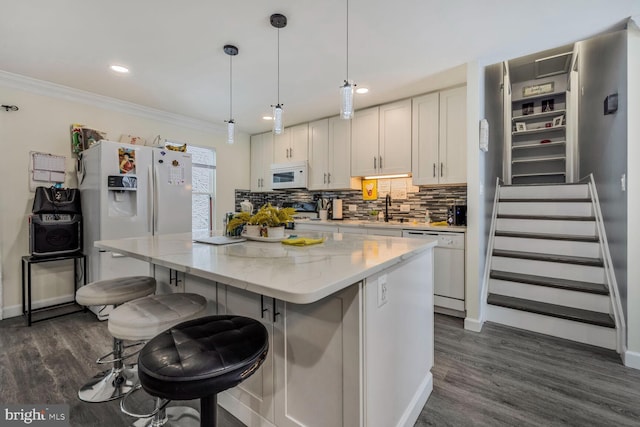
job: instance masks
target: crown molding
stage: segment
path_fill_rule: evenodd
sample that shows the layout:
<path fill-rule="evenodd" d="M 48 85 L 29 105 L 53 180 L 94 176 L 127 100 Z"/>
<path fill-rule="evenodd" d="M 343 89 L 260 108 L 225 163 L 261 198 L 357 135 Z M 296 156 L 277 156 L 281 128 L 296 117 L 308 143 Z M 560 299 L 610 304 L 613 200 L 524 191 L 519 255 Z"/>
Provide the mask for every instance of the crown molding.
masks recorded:
<path fill-rule="evenodd" d="M 37 94 L 80 103 L 131 115 L 159 121 L 202 131 L 226 134 L 227 130 L 225 126 L 181 115 L 147 107 L 121 100 L 70 87 L 28 77 L 0 70 L 0 85 Z"/>

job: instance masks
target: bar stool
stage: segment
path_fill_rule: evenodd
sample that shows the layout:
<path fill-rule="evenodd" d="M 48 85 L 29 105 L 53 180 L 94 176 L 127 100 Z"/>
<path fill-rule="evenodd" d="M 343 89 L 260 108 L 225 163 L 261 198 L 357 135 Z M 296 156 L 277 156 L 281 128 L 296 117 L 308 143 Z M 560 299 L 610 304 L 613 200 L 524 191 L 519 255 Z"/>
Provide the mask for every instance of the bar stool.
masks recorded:
<path fill-rule="evenodd" d="M 133 355 L 125 356 L 123 354 L 125 349 L 142 343 L 133 344 L 128 346 L 124 346 L 122 340 L 114 337 L 113 342 L 113 351 L 97 359 L 98 364 L 114 363 L 111 368 L 97 374 L 78 391 L 78 399 L 88 402 L 104 402 L 120 398 L 137 383 L 137 373 L 136 369 L 123 363 L 124 359 Z M 101 305 L 112 305 L 117 306 L 126 302 L 153 294 L 156 287 L 156 281 L 153 277 L 145 276 L 131 276 L 93 282 L 77 290 L 76 295 L 77 303 L 84 306 Z M 113 359 L 106 359 L 111 355 Z"/>
<path fill-rule="evenodd" d="M 259 321 L 247 317 L 228 315 L 217 315 L 204 317 L 179 324 L 153 338 L 143 347 L 138 357 L 139 376 L 141 387 L 148 393 L 158 398 L 155 412 L 143 415 L 131 413 L 125 405 L 133 389 L 120 402 L 122 411 L 129 415 L 142 418 L 153 416 L 146 425 L 153 426 L 166 426 L 165 408 L 171 400 L 181 400 L 200 399 L 200 426 L 214 427 L 217 422 L 217 394 L 240 383 L 253 374 L 261 365 L 265 359 L 268 351 L 268 331 Z M 173 425 L 185 426 L 197 425 L 193 419 L 191 424 L 182 423 Z"/>

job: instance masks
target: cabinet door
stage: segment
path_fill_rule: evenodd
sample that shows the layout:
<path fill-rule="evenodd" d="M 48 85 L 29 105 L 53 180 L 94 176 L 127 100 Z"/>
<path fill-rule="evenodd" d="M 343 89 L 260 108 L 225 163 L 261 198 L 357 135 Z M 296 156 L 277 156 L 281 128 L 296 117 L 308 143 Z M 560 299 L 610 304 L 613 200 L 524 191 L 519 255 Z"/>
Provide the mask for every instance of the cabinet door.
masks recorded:
<path fill-rule="evenodd" d="M 274 135 L 273 140 L 274 140 L 273 157 L 273 163 L 285 163 L 290 161 L 289 155 L 291 144 L 291 137 L 292 135 L 291 128 L 284 128 L 282 134 Z"/>
<path fill-rule="evenodd" d="M 413 105 L 412 114 L 413 118 L 412 123 L 412 179 L 414 185 L 422 185 L 437 184 L 439 180 L 439 160 L 438 156 L 439 136 L 439 93 L 434 93 L 414 98 L 412 101 Z"/>
<path fill-rule="evenodd" d="M 466 86 L 440 92 L 440 115 L 439 172 L 439 182 L 442 184 L 457 183 L 466 183 L 467 136 L 466 131 Z"/>
<path fill-rule="evenodd" d="M 328 165 L 329 141 L 329 119 L 321 120 L 309 123 L 308 129 L 309 175 L 309 180 L 308 184 L 310 190 L 316 190 L 326 188 L 328 184 L 327 176 L 329 167 Z"/>
<path fill-rule="evenodd" d="M 295 231 L 307 231 L 324 232 L 328 232 L 333 233 L 338 232 L 338 227 L 330 224 L 323 224 L 316 222 L 295 222 Z"/>
<path fill-rule="evenodd" d="M 274 331 L 272 319 L 273 313 L 271 305 L 267 306 L 264 318 L 262 318 L 262 307 L 260 295 L 229 286 L 223 286 L 221 283 L 218 287 L 218 313 L 240 315 L 256 319 L 265 325 L 269 333 L 269 351 L 263 364 L 254 374 L 232 389 L 227 390 L 227 396 L 220 396 L 221 403 L 225 405 L 230 396 L 264 417 L 273 422 L 274 418 L 274 399 L 273 366 L 274 355 L 273 336 Z M 272 298 L 263 298 L 266 304 L 272 304 Z"/>
<path fill-rule="evenodd" d="M 250 188 L 252 192 L 256 192 L 271 191 L 271 186 L 269 176 L 270 165 L 273 161 L 273 136 L 271 132 L 251 136 L 250 144 L 251 156 L 251 184 Z"/>
<path fill-rule="evenodd" d="M 349 226 L 341 226 L 337 229 L 339 233 L 350 234 L 367 234 L 367 230 L 365 228 L 356 226 L 351 227 Z"/>
<path fill-rule="evenodd" d="M 185 291 L 186 274 L 158 265 L 152 265 L 153 271 L 153 275 L 156 280 L 156 294 L 184 293 Z"/>
<path fill-rule="evenodd" d="M 274 337 L 276 400 L 275 425 L 280 427 L 299 426 L 342 426 L 346 427 L 364 425 L 361 419 L 359 398 L 361 379 L 360 371 L 359 308 L 359 283 L 325 298 L 315 303 L 298 305 L 277 301 L 277 308 L 281 314 L 276 322 Z"/>
<path fill-rule="evenodd" d="M 411 99 L 404 100 L 379 106 L 379 148 L 378 173 L 390 174 L 405 173 L 411 172 Z"/>
<path fill-rule="evenodd" d="M 379 108 L 375 107 L 363 110 L 356 111 L 352 120 L 351 159 L 351 176 L 358 176 L 375 175 L 378 171 L 378 150 L 379 128 Z"/>
<path fill-rule="evenodd" d="M 328 153 L 329 163 L 328 188 L 333 189 L 345 189 L 352 188 L 351 171 L 351 120 L 346 120 L 342 119 L 338 116 L 329 119 L 329 149 Z"/>
<path fill-rule="evenodd" d="M 308 139 L 309 135 L 308 128 L 308 123 L 302 124 L 289 128 L 291 136 L 288 161 L 304 161 L 308 160 Z"/>
<path fill-rule="evenodd" d="M 387 236 L 398 237 L 402 237 L 402 230 L 400 229 L 384 228 L 367 228 L 366 230 L 366 234 L 371 235 Z"/>

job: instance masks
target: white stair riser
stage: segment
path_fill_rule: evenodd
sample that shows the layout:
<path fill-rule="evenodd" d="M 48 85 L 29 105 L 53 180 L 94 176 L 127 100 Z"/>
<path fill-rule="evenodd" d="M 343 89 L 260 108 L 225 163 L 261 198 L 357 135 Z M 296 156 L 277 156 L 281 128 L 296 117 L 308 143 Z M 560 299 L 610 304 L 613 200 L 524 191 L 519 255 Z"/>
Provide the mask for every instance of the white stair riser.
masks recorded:
<path fill-rule="evenodd" d="M 539 215 L 562 216 L 592 216 L 592 204 L 589 202 L 558 202 L 554 203 L 548 202 L 500 202 L 498 208 L 498 213 L 508 215 Z"/>
<path fill-rule="evenodd" d="M 501 231 L 526 232 L 538 233 L 561 234 L 575 235 L 596 236 L 596 227 L 594 221 L 574 221 L 552 220 L 542 220 L 520 219 L 498 218 L 496 224 L 496 230 Z"/>
<path fill-rule="evenodd" d="M 604 283 L 604 268 L 571 264 L 513 258 L 505 257 L 492 256 L 491 267 L 492 270 L 534 275 L 595 283 Z"/>
<path fill-rule="evenodd" d="M 610 313 L 610 300 L 609 296 L 549 287 L 495 279 L 490 279 L 489 286 L 489 293 L 495 294 L 558 305 L 605 313 Z"/>
<path fill-rule="evenodd" d="M 561 199 L 568 198 L 589 198 L 588 185 L 584 184 L 578 185 L 560 185 L 538 186 L 520 186 L 500 187 L 500 198 L 557 198 Z"/>
<path fill-rule="evenodd" d="M 616 350 L 616 330 L 613 328 L 609 328 L 547 316 L 487 304 L 487 320 L 509 326 L 557 337 L 613 350 Z"/>
<path fill-rule="evenodd" d="M 550 254 L 574 256 L 596 258 L 600 258 L 600 245 L 596 242 L 581 242 L 561 240 L 522 238 L 499 236 L 495 236 L 494 249 L 517 251 L 532 252 L 544 254 Z"/>

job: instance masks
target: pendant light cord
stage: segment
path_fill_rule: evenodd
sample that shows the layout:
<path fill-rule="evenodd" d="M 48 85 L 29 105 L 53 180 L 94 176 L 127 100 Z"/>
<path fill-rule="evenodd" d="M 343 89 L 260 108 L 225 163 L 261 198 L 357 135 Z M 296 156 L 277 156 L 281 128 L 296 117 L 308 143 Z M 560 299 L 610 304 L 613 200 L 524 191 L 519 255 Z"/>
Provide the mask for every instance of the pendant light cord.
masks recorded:
<path fill-rule="evenodd" d="M 279 93 L 280 73 L 280 30 L 278 27 L 277 36 L 277 104 L 280 105 L 279 98 Z"/>
<path fill-rule="evenodd" d="M 346 0 L 346 73 L 347 83 L 349 80 L 349 0 Z"/>
<path fill-rule="evenodd" d="M 233 120 L 232 107 L 232 74 L 232 57 L 230 54 L 230 115 L 229 113 L 230 120 Z"/>

